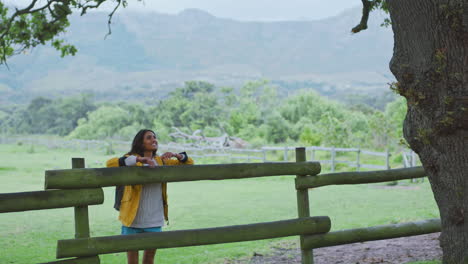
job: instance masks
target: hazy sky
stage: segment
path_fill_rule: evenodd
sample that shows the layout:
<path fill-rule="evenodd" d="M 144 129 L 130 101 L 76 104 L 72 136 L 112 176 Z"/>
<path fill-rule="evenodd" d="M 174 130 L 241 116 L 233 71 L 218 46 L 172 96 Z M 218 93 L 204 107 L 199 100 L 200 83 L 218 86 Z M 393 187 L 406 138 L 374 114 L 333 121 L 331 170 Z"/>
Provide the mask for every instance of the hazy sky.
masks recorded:
<path fill-rule="evenodd" d="M 143 10 L 150 10 L 165 13 L 177 13 L 187 8 L 198 8 L 206 11 L 218 17 L 231 18 L 239 20 L 278 20 L 319 19 L 331 16 L 336 15 L 346 9 L 361 5 L 361 0 L 334 0 L 330 1 L 318 0 L 144 0 L 140 3 L 135 0 L 128 0 L 130 9 Z M 2 2 L 12 3 L 25 5 L 31 1 L 27 0 L 0 0 Z"/>

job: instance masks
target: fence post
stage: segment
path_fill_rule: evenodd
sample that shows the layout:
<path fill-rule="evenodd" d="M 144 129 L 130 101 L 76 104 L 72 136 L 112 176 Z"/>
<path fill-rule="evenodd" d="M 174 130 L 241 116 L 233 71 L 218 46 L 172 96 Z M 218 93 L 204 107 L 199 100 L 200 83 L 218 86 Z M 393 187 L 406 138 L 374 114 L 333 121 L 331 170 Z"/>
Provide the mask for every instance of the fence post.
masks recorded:
<path fill-rule="evenodd" d="M 74 206 L 75 218 L 75 238 L 85 238 L 89 237 L 89 225 L 88 210 L 88 206 L 76 206 L 75 208 Z M 72 158 L 72 167 L 73 169 L 78 168 L 85 168 L 85 162 L 84 158 Z"/>
<path fill-rule="evenodd" d="M 297 190 L 297 197 L 298 217 L 301 218 L 306 217 L 310 217 L 309 199 L 308 194 L 308 189 Z M 301 253 L 302 264 L 314 264 L 313 255 L 313 249 L 301 249 Z M 305 148 L 301 147 L 302 148 L 296 148 L 295 153 L 296 151 L 296 162 L 302 162 L 306 161 L 306 152 Z M 300 238 L 301 248 L 305 237 L 301 235 Z M 297 175 L 296 178 L 305 177 L 305 175 Z"/>
<path fill-rule="evenodd" d="M 288 147 L 286 147 L 288 146 L 284 147 L 284 161 L 287 162 L 288 160 Z"/>
<path fill-rule="evenodd" d="M 411 151 L 411 167 L 415 167 L 417 164 L 416 158 L 416 154 L 413 150 L 409 150 Z"/>
<path fill-rule="evenodd" d="M 402 150 L 401 154 L 403 158 L 403 162 L 404 168 L 406 168 L 410 167 L 409 162 L 407 158 L 407 153 L 403 151 Z"/>
<path fill-rule="evenodd" d="M 74 206 L 75 226 L 75 238 L 90 238 L 89 220 L 88 211 L 88 206 Z M 79 168 L 85 168 L 85 158 L 72 158 L 72 169 Z M 100 263 L 99 256 L 95 256 L 87 260 L 91 263 Z"/>
<path fill-rule="evenodd" d="M 312 147 L 311 154 L 311 159 L 309 160 L 314 161 L 315 161 L 315 149 L 316 148 Z"/>
<path fill-rule="evenodd" d="M 411 165 L 409 166 L 413 167 L 416 167 L 417 165 L 416 153 L 412 150 L 410 150 L 411 152 Z M 412 181 L 419 182 L 419 179 L 411 179 Z M 424 182 L 424 178 L 421 178 L 421 182 Z"/>
<path fill-rule="evenodd" d="M 388 147 L 386 150 L 386 166 L 387 170 L 390 170 L 390 153 Z"/>
<path fill-rule="evenodd" d="M 356 170 L 359 171 L 360 171 L 360 155 L 361 151 L 360 147 L 357 151 L 357 161 Z"/>
<path fill-rule="evenodd" d="M 335 170 L 335 160 L 336 154 L 335 147 L 332 147 L 331 154 L 331 172 L 334 172 Z"/>
<path fill-rule="evenodd" d="M 263 155 L 263 162 L 266 162 L 267 158 L 266 160 L 266 151 L 263 147 L 262 149 Z"/>

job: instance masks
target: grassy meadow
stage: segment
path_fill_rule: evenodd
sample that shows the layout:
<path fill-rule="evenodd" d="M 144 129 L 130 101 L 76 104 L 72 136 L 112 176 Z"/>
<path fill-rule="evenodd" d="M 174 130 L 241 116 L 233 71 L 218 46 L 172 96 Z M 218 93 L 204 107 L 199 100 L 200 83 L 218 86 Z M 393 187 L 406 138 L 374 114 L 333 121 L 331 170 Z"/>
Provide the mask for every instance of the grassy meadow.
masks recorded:
<path fill-rule="evenodd" d="M 170 225 L 163 229 L 167 230 L 193 229 L 281 220 L 297 217 L 296 196 L 293 176 L 281 176 L 240 180 L 208 181 L 173 183 L 168 184 Z M 332 221 L 332 230 L 346 229 L 426 219 L 440 217 L 429 185 L 426 179 L 423 183 L 411 184 L 407 180 L 396 186 L 377 184 L 345 186 L 331 186 L 310 190 L 311 215 L 328 215 Z M 55 259 L 56 241 L 60 239 L 69 239 L 74 237 L 74 223 L 73 208 L 0 214 L 0 263 L 16 264 L 48 262 Z M 85 157 L 87 167 L 102 167 L 110 156 L 103 153 L 57 149 L 50 150 L 45 147 L 26 145 L 0 145 L 0 193 L 43 190 L 45 170 L 71 168 L 71 157 Z M 157 254 L 157 264 L 205 264 L 224 263 L 225 259 L 245 258 L 255 253 L 268 254 L 272 245 L 280 241 L 297 242 L 299 237 L 286 238 L 247 242 L 159 250 Z M 120 223 L 117 219 L 117 212 L 112 208 L 114 197 L 114 188 L 104 188 L 105 196 L 104 204 L 90 207 L 89 211 L 91 236 L 103 236 L 120 234 Z M 108 264 L 126 263 L 125 253 L 101 255 L 101 263 Z"/>

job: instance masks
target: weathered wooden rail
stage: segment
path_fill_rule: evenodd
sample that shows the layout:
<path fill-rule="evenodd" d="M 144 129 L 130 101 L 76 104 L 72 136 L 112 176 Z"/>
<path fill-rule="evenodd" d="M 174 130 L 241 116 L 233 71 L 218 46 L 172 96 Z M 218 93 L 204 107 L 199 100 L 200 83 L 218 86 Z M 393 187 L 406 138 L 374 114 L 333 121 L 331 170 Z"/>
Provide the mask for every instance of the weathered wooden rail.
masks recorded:
<path fill-rule="evenodd" d="M 303 248 L 317 248 L 333 246 L 366 241 L 370 241 L 410 236 L 432 233 L 440 231 L 440 219 L 429 219 L 420 221 L 405 223 L 386 225 L 376 226 L 364 228 L 342 230 L 328 233 L 321 235 L 316 235 L 306 236 L 304 239 Z"/>
<path fill-rule="evenodd" d="M 289 175 L 314 175 L 320 173 L 320 164 L 317 162 L 271 162 L 267 163 L 227 164 L 185 166 L 159 166 L 155 168 L 142 167 L 125 167 L 107 168 L 55 170 L 46 171 L 45 176 L 45 189 L 64 189 L 91 188 L 120 185 L 143 184 L 157 182 L 175 182 L 188 181 L 211 180 L 237 179 L 257 177 Z"/>
<path fill-rule="evenodd" d="M 246 241 L 300 235 L 302 264 L 313 264 L 313 249 L 321 247 L 430 233 L 440 231 L 440 219 L 434 219 L 405 223 L 329 232 L 331 227 L 330 219 L 325 216 L 311 217 L 309 204 L 308 189 L 337 184 L 359 184 L 391 181 L 424 177 L 424 170 L 420 168 L 401 169 L 381 171 L 334 173 L 318 175 L 321 169 L 319 162 L 306 162 L 306 148 L 296 148 L 296 162 L 232 164 L 184 166 L 163 166 L 152 168 L 133 167 L 84 169 L 84 159 L 72 159 L 72 169 L 46 171 L 45 188 L 50 190 L 26 193 L 0 194 L 0 212 L 13 212 L 68 207 L 75 207 L 75 239 L 59 240 L 57 246 L 57 258 L 72 258 L 48 263 L 60 263 L 95 264 L 100 262 L 99 255 L 112 253 L 155 248 L 168 248 L 214 244 Z M 157 182 L 169 182 L 236 179 L 282 175 L 297 175 L 295 180 L 297 196 L 298 218 L 281 221 L 201 229 L 170 231 L 158 233 L 120 236 L 90 237 L 88 211 L 88 205 L 102 204 L 104 199 L 101 187 L 121 185 L 143 184 Z"/>
<path fill-rule="evenodd" d="M 0 194 L 0 213 L 13 212 L 18 212 L 32 210 L 36 210 L 60 208 L 79 206 L 95 205 L 102 204 L 104 200 L 104 195 L 102 189 L 87 189 L 65 190 L 55 190 L 31 192 L 11 193 L 6 193 Z"/>
<path fill-rule="evenodd" d="M 299 235 L 325 233 L 329 231 L 331 226 L 329 217 L 309 217 L 280 221 L 243 225 L 201 229 L 172 231 L 168 231 L 159 233 L 152 233 L 141 235 L 123 235 L 78 239 L 62 240 L 58 241 L 57 254 L 57 258 L 80 256 L 88 256 L 136 250 L 160 248 L 170 248 L 225 243 L 256 240 Z"/>
<path fill-rule="evenodd" d="M 422 167 L 413 167 L 415 168 L 395 169 L 384 171 L 370 171 L 355 173 L 357 172 L 348 172 L 324 174 L 311 177 L 303 177 L 296 180 L 296 188 L 299 189 L 315 188 L 323 186 L 331 185 L 360 184 L 375 183 L 407 179 L 420 178 L 425 177 L 425 173 Z"/>

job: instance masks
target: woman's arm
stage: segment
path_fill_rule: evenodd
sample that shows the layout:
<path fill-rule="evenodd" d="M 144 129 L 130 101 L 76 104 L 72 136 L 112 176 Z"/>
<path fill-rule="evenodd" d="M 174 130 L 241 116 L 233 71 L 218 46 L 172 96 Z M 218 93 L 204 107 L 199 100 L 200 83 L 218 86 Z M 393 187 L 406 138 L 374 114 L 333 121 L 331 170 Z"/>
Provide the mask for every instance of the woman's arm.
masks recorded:
<path fill-rule="evenodd" d="M 114 206 L 113 206 L 115 210 L 120 211 L 121 204 L 122 198 L 124 195 L 125 190 L 125 186 L 121 185 L 123 186 L 116 186 L 115 191 Z M 128 155 L 125 156 L 120 158 L 116 157 L 110 159 L 106 162 L 106 166 L 109 167 L 119 167 L 126 166 L 125 161 L 127 159 Z"/>
<path fill-rule="evenodd" d="M 107 167 L 118 167 L 129 166 L 133 166 L 137 165 L 138 162 L 149 165 L 149 167 L 153 167 L 156 166 L 154 159 L 146 157 L 141 157 L 133 155 L 128 155 L 118 158 L 112 158 L 107 161 L 106 164 Z"/>
<path fill-rule="evenodd" d="M 116 157 L 109 159 L 106 163 L 106 167 L 117 167 L 130 166 L 135 165 L 136 162 L 134 160 L 135 160 L 135 156 L 126 155 L 122 157 L 119 157 L 121 158 Z M 132 161 L 133 159 L 133 164 L 131 164 L 131 159 Z M 127 161 L 128 159 L 129 161 Z M 128 162 L 130 161 L 130 163 Z"/>
<path fill-rule="evenodd" d="M 144 157 L 133 156 L 136 157 L 135 161 L 135 165 L 138 162 L 145 164 L 148 164 L 148 166 L 153 168 L 154 167 L 156 166 L 156 162 L 155 162 L 154 158 Z"/>
<path fill-rule="evenodd" d="M 186 152 L 176 153 L 171 152 L 167 152 L 163 154 L 162 153 L 161 158 L 165 165 L 193 165 L 194 163 L 194 161 L 189 157 L 188 156 Z M 172 159 L 174 157 L 177 159 Z"/>
<path fill-rule="evenodd" d="M 118 167 L 122 166 L 121 163 L 120 159 L 122 158 L 115 157 L 110 159 L 106 161 L 106 167 Z M 124 164 L 123 166 L 125 166 Z"/>

